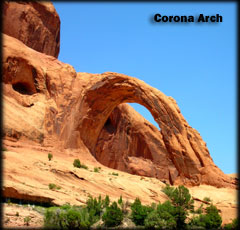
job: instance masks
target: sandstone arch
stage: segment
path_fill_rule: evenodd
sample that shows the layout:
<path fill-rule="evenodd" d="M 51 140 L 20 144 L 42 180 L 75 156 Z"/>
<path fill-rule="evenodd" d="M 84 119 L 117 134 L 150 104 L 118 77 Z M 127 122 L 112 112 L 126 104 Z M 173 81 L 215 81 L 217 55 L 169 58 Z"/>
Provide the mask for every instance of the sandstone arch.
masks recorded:
<path fill-rule="evenodd" d="M 151 113 L 161 130 L 166 149 L 170 155 L 176 168 L 180 174 L 175 177 L 180 177 L 191 178 L 193 184 L 197 184 L 201 183 L 203 178 L 199 175 L 206 173 L 210 173 L 208 168 L 214 167 L 219 174 L 224 175 L 221 170 L 216 167 L 213 162 L 205 143 L 197 131 L 190 127 L 182 115 L 174 99 L 165 95 L 157 89 L 152 87 L 140 80 L 126 75 L 110 72 L 108 72 L 95 77 L 82 93 L 83 97 L 79 100 L 72 113 L 70 122 L 64 127 L 61 140 L 65 140 L 65 147 L 73 147 L 78 147 L 80 138 L 94 156 L 95 154 L 95 148 L 98 137 L 107 119 L 115 107 L 122 103 L 129 102 L 133 102 L 138 103 L 146 107 Z M 176 178 L 172 178 L 174 181 Z"/>
<path fill-rule="evenodd" d="M 165 95 L 158 90 L 135 78 L 121 74 L 113 73 L 96 74 L 80 73 L 76 73 L 72 67 L 57 60 L 51 57 L 26 48 L 21 42 L 4 34 L 4 51 L 3 68 L 5 88 L 4 92 L 15 100 L 20 105 L 26 108 L 28 113 L 37 109 L 38 112 L 31 117 L 36 120 L 39 127 L 36 131 L 35 127 L 29 127 L 29 133 L 24 129 L 21 122 L 15 117 L 8 116 L 5 120 L 5 131 L 8 133 L 18 133 L 31 139 L 34 138 L 43 144 L 53 143 L 58 147 L 63 144 L 65 148 L 75 148 L 79 149 L 79 154 L 86 151 L 86 146 L 94 156 L 97 141 L 100 133 L 111 112 L 120 104 L 126 102 L 136 102 L 146 107 L 151 113 L 160 127 L 161 131 L 155 130 L 151 131 L 153 139 L 156 132 L 162 135 L 158 135 L 157 139 L 161 141 L 160 149 L 164 154 L 158 154 L 158 145 L 155 145 L 155 159 L 153 159 L 158 171 L 165 174 L 156 177 L 160 179 L 167 179 L 173 184 L 187 184 L 191 185 L 206 184 L 221 187 L 236 187 L 236 180 L 232 179 L 226 175 L 216 166 L 212 160 L 205 143 L 198 132 L 194 129 L 190 127 L 182 115 L 174 99 Z M 22 94 L 15 90 L 13 85 L 19 82 L 34 86 L 37 91 L 28 91 L 32 95 L 26 94 Z M 26 65 L 18 65 L 15 72 L 11 74 L 11 67 L 10 57 L 22 63 L 29 63 Z M 164 162 L 159 158 L 163 156 L 167 158 L 171 161 Z M 39 110 L 37 100 L 44 100 Z M 131 111 L 125 114 L 125 118 L 130 117 Z M 26 76 L 23 81 L 18 77 Z M 149 156 L 146 149 L 145 156 Z M 123 112 L 123 106 L 119 109 Z M 17 123 L 11 123 L 15 119 Z M 143 140 L 151 140 L 149 137 Z M 33 75 L 33 68 L 36 70 Z"/>

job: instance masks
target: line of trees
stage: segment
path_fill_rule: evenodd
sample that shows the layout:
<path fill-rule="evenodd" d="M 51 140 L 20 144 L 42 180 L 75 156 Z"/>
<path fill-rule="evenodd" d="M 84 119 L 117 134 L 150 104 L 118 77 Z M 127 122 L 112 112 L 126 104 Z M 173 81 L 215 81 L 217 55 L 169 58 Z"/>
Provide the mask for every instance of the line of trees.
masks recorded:
<path fill-rule="evenodd" d="M 187 188 L 183 186 L 179 186 L 175 188 L 168 185 L 162 190 L 169 198 L 169 200 L 163 203 L 152 203 L 152 205 L 143 205 L 138 197 L 131 205 L 128 201 L 123 201 L 121 196 L 118 201 L 111 202 L 108 195 L 103 200 L 100 195 L 98 198 L 89 197 L 89 198 L 84 206 L 72 206 L 68 204 L 60 207 L 51 207 L 45 210 L 44 225 L 48 228 L 71 229 L 83 229 L 98 228 L 100 229 L 121 226 L 122 223 L 127 220 L 131 222 L 131 227 L 135 226 L 136 227 L 141 226 L 147 229 L 220 229 L 222 224 L 222 219 L 217 208 L 211 203 L 205 205 L 205 207 L 202 206 L 196 210 L 194 208 L 194 202 Z M 233 223 L 226 225 L 224 229 L 237 229 L 238 220 L 234 220 Z"/>

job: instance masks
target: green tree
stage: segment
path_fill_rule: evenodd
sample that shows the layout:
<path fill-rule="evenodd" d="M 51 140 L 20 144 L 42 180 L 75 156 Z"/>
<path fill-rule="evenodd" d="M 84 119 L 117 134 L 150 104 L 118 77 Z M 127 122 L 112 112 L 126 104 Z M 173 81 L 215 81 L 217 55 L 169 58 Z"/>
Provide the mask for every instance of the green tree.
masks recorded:
<path fill-rule="evenodd" d="M 103 215 L 102 218 L 103 222 L 104 220 L 104 225 L 108 227 L 114 227 L 120 225 L 123 219 L 123 215 L 122 211 L 118 206 L 116 202 L 113 202 L 110 206 L 106 208 L 106 210 Z"/>
<path fill-rule="evenodd" d="M 213 205 L 211 204 L 210 206 L 206 208 L 206 214 L 200 214 L 199 216 L 192 218 L 192 219 L 189 224 L 192 227 L 202 227 L 206 229 L 218 229 L 220 228 L 222 223 L 222 219 L 217 208 Z"/>
<path fill-rule="evenodd" d="M 220 228 L 222 223 L 222 219 L 217 208 L 213 205 L 211 204 L 210 206 L 206 208 L 205 222 L 204 220 L 207 229 L 216 229 Z"/>
<path fill-rule="evenodd" d="M 104 198 L 106 199 L 102 199 L 101 195 L 100 197 L 99 195 L 98 199 L 94 198 L 91 196 L 90 195 L 86 203 L 86 207 L 89 213 L 92 224 L 93 223 L 97 222 L 100 218 L 104 211 L 104 209 L 105 209 L 109 206 L 110 202 L 109 196 L 108 195 Z"/>
<path fill-rule="evenodd" d="M 157 209 L 149 213 L 144 222 L 145 227 L 148 228 L 165 229 L 167 228 L 172 229 L 176 228 L 177 222 L 176 224 L 175 215 L 175 207 L 169 202 L 171 201 L 167 201 L 162 204 L 158 204 Z"/>
<path fill-rule="evenodd" d="M 173 188 L 168 185 L 162 190 L 168 197 L 169 197 L 171 201 L 175 208 L 175 213 L 174 215 L 176 220 L 177 226 L 178 229 L 182 229 L 186 228 L 186 224 L 185 221 L 187 217 L 188 213 L 188 210 L 194 211 L 194 205 L 193 207 L 194 201 L 193 199 L 192 199 L 188 189 L 182 185 L 178 186 L 177 188 Z"/>
<path fill-rule="evenodd" d="M 143 226 L 144 225 L 144 221 L 147 216 L 153 209 L 152 207 L 142 205 L 140 199 L 138 198 L 136 198 L 134 202 L 131 206 L 132 213 L 131 214 L 131 218 L 133 222 L 137 225 Z"/>

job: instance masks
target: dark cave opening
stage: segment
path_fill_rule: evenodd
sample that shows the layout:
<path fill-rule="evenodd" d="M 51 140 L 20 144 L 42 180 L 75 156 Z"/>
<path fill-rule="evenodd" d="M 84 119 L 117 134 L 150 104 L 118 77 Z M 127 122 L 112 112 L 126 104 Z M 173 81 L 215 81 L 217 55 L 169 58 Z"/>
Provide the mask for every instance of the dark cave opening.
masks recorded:
<path fill-rule="evenodd" d="M 31 95 L 34 94 L 33 90 L 32 90 L 30 85 L 27 83 L 21 82 L 19 82 L 12 85 L 12 87 L 13 89 L 21 94 L 27 95 Z"/>

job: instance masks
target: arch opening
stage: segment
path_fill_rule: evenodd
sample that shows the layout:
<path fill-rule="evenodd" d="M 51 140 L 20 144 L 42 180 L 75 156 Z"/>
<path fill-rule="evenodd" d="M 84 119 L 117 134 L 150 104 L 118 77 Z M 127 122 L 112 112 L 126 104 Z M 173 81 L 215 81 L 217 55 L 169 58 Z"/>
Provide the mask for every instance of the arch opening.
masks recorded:
<path fill-rule="evenodd" d="M 152 124 L 148 121 L 130 105 L 127 103 L 122 103 L 114 108 L 110 115 L 107 119 L 99 135 L 95 148 L 94 156 L 99 162 L 108 167 L 135 174 L 138 174 L 137 170 L 133 167 L 129 167 L 128 162 L 132 161 L 136 162 L 140 161 L 146 164 L 148 161 L 149 167 L 154 160 L 154 154 L 156 155 L 160 148 L 158 148 L 160 144 L 158 140 L 162 138 L 158 128 Z M 149 176 L 154 176 L 154 173 L 142 172 L 142 175 Z"/>
<path fill-rule="evenodd" d="M 197 176 L 200 172 L 201 165 L 198 159 L 209 154 L 204 145 L 199 145 L 202 141 L 200 136 L 187 123 L 180 111 L 175 100 L 165 95 L 160 91 L 135 78 L 121 74 L 109 72 L 99 75 L 95 78 L 91 79 L 91 84 L 80 94 L 84 95 L 77 105 L 71 118 L 74 123 L 66 123 L 62 133 L 62 137 L 65 141 L 65 148 L 74 146 L 76 148 L 83 143 L 95 157 L 99 153 L 98 149 L 108 149 L 109 167 L 125 171 L 126 165 L 135 175 L 137 170 L 139 174 L 165 179 L 177 180 L 181 175 L 188 180 L 192 178 L 199 178 L 193 183 L 198 184 L 201 178 Z M 131 128 L 126 118 L 136 117 L 129 109 L 128 105 L 122 103 L 137 103 L 148 109 L 160 128 L 160 130 L 153 126 L 156 132 L 147 131 L 136 123 Z M 138 146 L 145 142 L 141 140 L 145 140 L 146 150 L 140 154 L 145 159 L 144 161 L 138 157 L 138 150 L 125 152 L 125 150 L 129 150 L 132 143 Z M 121 144 L 116 145 L 118 151 L 123 157 L 118 157 L 114 152 L 113 143 L 120 143 L 114 140 L 114 136 L 120 138 Z M 122 116 L 121 122 L 115 123 L 119 114 Z M 111 115 L 114 110 L 120 110 L 111 119 Z M 101 136 L 102 130 L 108 131 L 108 135 Z M 140 130 L 137 137 L 136 132 L 131 132 L 134 128 Z M 107 154 L 100 156 L 104 162 Z M 209 165 L 212 164 L 211 158 L 207 158 Z M 185 156 L 181 153 L 183 149 L 187 153 Z M 146 135 L 139 141 L 141 135 Z M 132 140 L 128 139 L 132 133 Z M 102 146 L 98 143 L 102 139 Z M 125 132 L 117 132 L 125 129 Z M 140 169 L 138 165 L 143 165 Z M 81 138 L 81 142 L 77 141 Z M 133 118 L 132 120 L 138 120 Z"/>
<path fill-rule="evenodd" d="M 150 111 L 146 108 L 140 104 L 136 103 L 126 103 L 128 104 L 132 107 L 133 107 L 135 111 L 136 111 L 150 123 L 151 123 L 151 125 L 155 126 L 160 132 L 161 130 L 161 129 L 158 124 L 154 119 Z"/>

